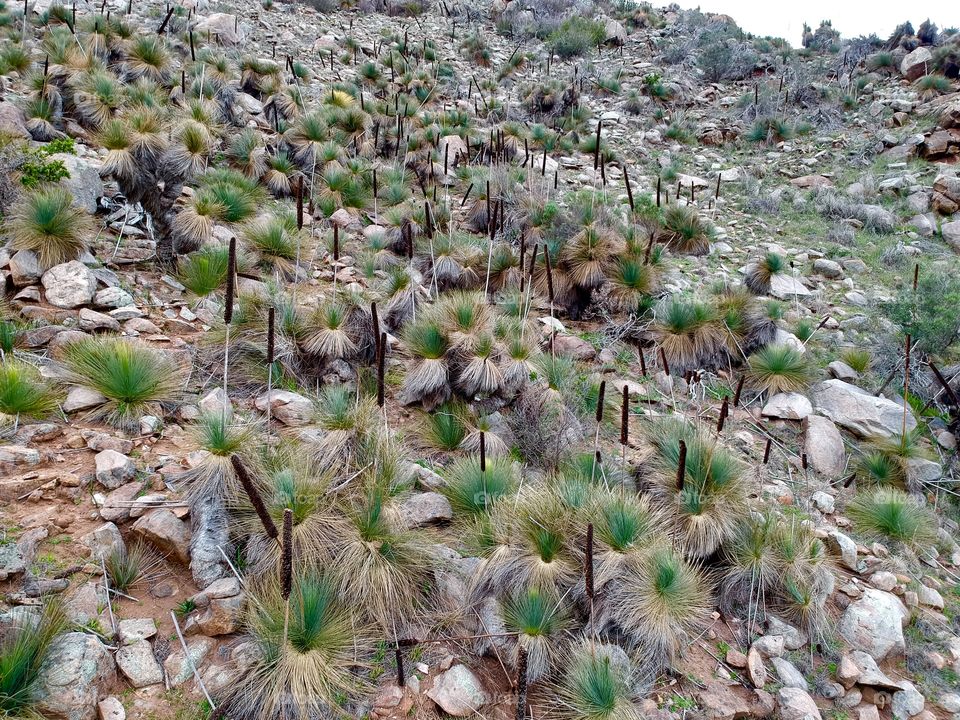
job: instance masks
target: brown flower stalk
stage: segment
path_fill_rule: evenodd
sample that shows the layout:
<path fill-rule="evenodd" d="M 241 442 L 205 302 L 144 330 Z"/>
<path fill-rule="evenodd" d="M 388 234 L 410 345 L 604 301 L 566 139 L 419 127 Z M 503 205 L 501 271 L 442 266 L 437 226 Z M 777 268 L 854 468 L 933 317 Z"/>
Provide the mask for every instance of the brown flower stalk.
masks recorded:
<path fill-rule="evenodd" d="M 234 454 L 230 456 L 233 468 L 241 484 L 262 524 L 267 535 L 273 539 L 277 539 L 279 535 L 278 531 L 269 513 L 262 497 L 253 482 L 246 468 L 238 455 Z"/>
<path fill-rule="evenodd" d="M 622 389 L 621 426 L 620 439 L 621 445 L 626 446 L 629 440 L 629 393 L 627 385 L 625 383 Z"/>
<path fill-rule="evenodd" d="M 677 471 L 676 482 L 677 490 L 682 492 L 684 490 L 686 469 L 687 447 L 685 441 L 681 439 L 679 443 L 678 466 Z"/>
<path fill-rule="evenodd" d="M 229 243 L 228 258 L 228 265 L 226 281 L 224 316 L 224 324 L 231 325 L 234 307 L 235 291 L 236 265 L 236 238 L 232 236 Z"/>

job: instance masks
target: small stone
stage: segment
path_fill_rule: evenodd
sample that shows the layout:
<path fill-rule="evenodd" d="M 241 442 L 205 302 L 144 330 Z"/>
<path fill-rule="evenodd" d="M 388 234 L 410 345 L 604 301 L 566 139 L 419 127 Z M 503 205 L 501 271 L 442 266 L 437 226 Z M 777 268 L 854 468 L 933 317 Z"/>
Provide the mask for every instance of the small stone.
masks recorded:
<path fill-rule="evenodd" d="M 886 592 L 892 592 L 898 583 L 897 577 L 894 573 L 886 571 L 878 571 L 869 576 L 869 582 L 877 589 Z"/>
<path fill-rule="evenodd" d="M 189 562 L 190 528 L 170 510 L 166 508 L 157 508 L 149 512 L 135 522 L 132 529 L 156 546 L 163 552 L 172 556 L 184 563 Z"/>
<path fill-rule="evenodd" d="M 491 701 L 479 678 L 468 668 L 462 664 L 457 664 L 436 677 L 431 688 L 426 694 L 432 700 L 446 713 L 455 717 L 468 717 L 478 714 L 480 709 Z"/>
<path fill-rule="evenodd" d="M 768 399 L 762 410 L 762 416 L 793 420 L 802 420 L 813 412 L 813 408 L 808 398 L 800 393 L 790 392 L 776 394 Z"/>
<path fill-rule="evenodd" d="M 100 452 L 95 456 L 96 472 L 96 480 L 107 489 L 116 489 L 133 478 L 136 473 L 136 467 L 132 459 L 114 450 L 107 449 Z"/>
<path fill-rule="evenodd" d="M 417 528 L 436 523 L 448 521 L 453 518 L 453 512 L 449 502 L 445 496 L 435 492 L 414 493 L 400 504 L 399 511 L 399 517 L 404 526 L 408 528 Z"/>
<path fill-rule="evenodd" d="M 831 531 L 827 538 L 827 544 L 834 553 L 840 557 L 840 562 L 843 567 L 856 572 L 858 567 L 857 560 L 857 547 L 855 542 L 847 536 L 839 531 Z"/>
<path fill-rule="evenodd" d="M 91 559 L 97 563 L 101 557 L 106 561 L 114 553 L 122 553 L 125 548 L 124 540 L 118 527 L 112 522 L 107 522 L 79 538 L 79 542 L 89 549 Z"/>
<path fill-rule="evenodd" d="M 819 709 L 814 701 L 806 691 L 798 688 L 784 687 L 777 692 L 777 703 L 779 707 L 781 720 L 823 720 Z"/>
<path fill-rule="evenodd" d="M 909 718 L 919 715 L 924 710 L 925 702 L 925 698 L 916 688 L 913 684 L 908 681 L 904 680 L 901 683 L 903 689 L 893 694 L 892 713 L 895 720 L 909 720 Z"/>
<path fill-rule="evenodd" d="M 269 404 L 273 418 L 288 426 L 302 426 L 311 422 L 314 416 L 314 407 L 312 401 L 306 397 L 286 390 L 274 390 L 258 397 L 255 402 L 257 409 L 265 412 Z"/>
<path fill-rule="evenodd" d="M 69 309 L 88 304 L 93 298 L 97 285 L 96 277 L 83 263 L 75 260 L 52 267 L 43 274 L 41 281 L 45 290 L 46 300 L 52 305 L 59 308 Z"/>
<path fill-rule="evenodd" d="M 755 647 L 751 647 L 747 655 L 747 663 L 746 665 L 747 675 L 754 687 L 762 689 L 766 685 L 767 679 L 767 671 L 761 655 Z"/>
<path fill-rule="evenodd" d="M 805 691 L 809 691 L 809 685 L 801 672 L 794 665 L 784 658 L 772 658 L 771 661 L 783 686 L 797 688 Z"/>
<path fill-rule="evenodd" d="M 97 706 L 98 720 L 126 720 L 126 714 L 123 706 L 119 699 L 113 696 L 108 696 L 100 701 Z"/>
<path fill-rule="evenodd" d="M 128 619 L 120 620 L 118 624 L 118 631 L 122 645 L 127 645 L 144 640 L 148 640 L 157 634 L 157 628 L 154 618 L 144 618 L 142 619 Z"/>
<path fill-rule="evenodd" d="M 163 682 L 163 670 L 154 655 L 153 648 L 148 640 L 139 640 L 123 646 L 116 653 L 117 666 L 133 687 L 138 688 Z"/>

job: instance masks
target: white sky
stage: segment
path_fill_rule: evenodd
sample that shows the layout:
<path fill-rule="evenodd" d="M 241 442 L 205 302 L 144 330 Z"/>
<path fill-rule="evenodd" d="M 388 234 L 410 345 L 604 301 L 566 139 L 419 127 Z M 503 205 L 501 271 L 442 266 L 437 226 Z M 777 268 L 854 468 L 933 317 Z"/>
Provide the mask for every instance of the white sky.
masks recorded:
<path fill-rule="evenodd" d="M 844 38 L 875 33 L 885 40 L 902 21 L 910 20 L 915 28 L 928 17 L 940 27 L 960 27 L 960 0 L 914 0 L 910 2 L 897 0 L 677 0 L 682 8 L 699 6 L 703 12 L 727 13 L 747 32 L 762 36 L 769 35 L 783 37 L 795 47 L 799 47 L 802 33 L 802 26 L 805 21 L 815 29 L 823 19 L 829 19 Z"/>

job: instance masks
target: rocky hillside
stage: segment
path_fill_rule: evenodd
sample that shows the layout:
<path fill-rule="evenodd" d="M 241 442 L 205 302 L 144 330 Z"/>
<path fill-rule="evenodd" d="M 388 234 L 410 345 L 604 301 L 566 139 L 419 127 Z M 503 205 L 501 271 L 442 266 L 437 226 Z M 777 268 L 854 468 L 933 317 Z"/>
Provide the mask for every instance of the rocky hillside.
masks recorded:
<path fill-rule="evenodd" d="M 472 717 L 588 720 L 781 718 L 785 720 L 960 720 L 960 566 L 957 440 L 960 435 L 960 33 L 927 22 L 901 25 L 891 38 L 841 38 L 828 21 L 805 30 L 802 47 L 746 34 L 727 16 L 606 0 L 476 3 L 418 0 L 207 2 L 0 2 L 0 702 L 0 717 L 93 720 Z"/>

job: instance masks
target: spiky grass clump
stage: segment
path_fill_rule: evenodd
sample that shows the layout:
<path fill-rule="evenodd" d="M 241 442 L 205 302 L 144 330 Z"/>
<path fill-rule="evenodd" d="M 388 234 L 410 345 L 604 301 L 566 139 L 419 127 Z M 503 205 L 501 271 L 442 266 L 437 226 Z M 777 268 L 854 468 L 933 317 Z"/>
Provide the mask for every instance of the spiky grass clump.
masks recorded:
<path fill-rule="evenodd" d="M 229 458 L 235 454 L 246 456 L 254 445 L 258 431 L 257 426 L 235 418 L 232 413 L 213 410 L 202 414 L 188 431 L 194 442 L 204 454 L 202 459 L 181 477 L 180 481 L 186 488 L 188 496 L 193 503 L 205 498 L 214 498 L 220 501 L 234 501 L 242 490 Z"/>
<path fill-rule="evenodd" d="M 38 189 L 23 196 L 13 207 L 6 225 L 8 234 L 11 239 L 10 248 L 15 251 L 28 250 L 35 253 L 42 267 L 46 268 L 75 259 L 82 253 L 86 245 L 87 236 L 92 232 L 93 225 L 89 215 L 82 210 L 73 206 L 73 197 L 69 191 L 59 185 Z"/>
<path fill-rule="evenodd" d="M 243 238 L 268 267 L 287 273 L 291 272 L 297 256 L 298 244 L 298 232 L 296 219 L 290 212 L 260 218 L 245 225 L 243 232 Z"/>
<path fill-rule="evenodd" d="M 466 408 L 462 403 L 450 402 L 439 407 L 431 413 L 425 413 L 423 419 L 418 428 L 418 437 L 426 447 L 442 451 L 451 452 L 458 450 L 467 436 L 468 430 L 466 422 Z"/>
<path fill-rule="evenodd" d="M 322 462 L 329 462 L 338 458 L 347 463 L 356 462 L 357 455 L 369 450 L 378 451 L 379 435 L 371 431 L 379 416 L 375 398 L 358 396 L 356 391 L 344 385 L 329 385 L 323 388 L 317 399 L 317 423 L 325 432 L 315 443 L 316 458 Z M 378 457 L 381 463 L 383 457 Z"/>
<path fill-rule="evenodd" d="M 348 320 L 349 310 L 346 305 L 336 300 L 331 300 L 324 303 L 312 314 L 307 335 L 303 345 L 305 351 L 323 360 L 342 359 L 350 357 L 357 349 L 357 344 L 348 331 Z"/>
<path fill-rule="evenodd" d="M 467 516 L 477 516 L 487 512 L 499 499 L 513 490 L 515 481 L 512 463 L 508 458 L 487 458 L 485 471 L 480 470 L 479 459 L 473 457 L 457 460 L 445 473 L 446 482 L 441 491 L 447 498 L 455 512 Z"/>
<path fill-rule="evenodd" d="M 128 593 L 137 586 L 151 583 L 159 577 L 164 563 L 160 557 L 140 540 L 120 549 L 116 549 L 103 560 L 110 581 L 111 589 L 124 593 Z"/>
<path fill-rule="evenodd" d="M 449 370 L 446 354 L 450 346 L 449 340 L 439 324 L 429 319 L 421 319 L 406 328 L 403 336 L 407 349 L 414 358 L 414 363 L 407 372 L 400 394 L 401 401 L 405 404 L 421 402 L 428 411 L 447 401 L 450 397 Z"/>
<path fill-rule="evenodd" d="M 229 253 L 227 247 L 219 247 L 207 246 L 182 258 L 178 265 L 177 272 L 177 279 L 194 295 L 200 298 L 206 297 L 220 288 L 225 284 L 229 265 Z"/>
<path fill-rule="evenodd" d="M 840 359 L 856 372 L 861 375 L 869 371 L 872 360 L 872 354 L 868 349 L 850 347 L 843 350 L 840 355 Z"/>
<path fill-rule="evenodd" d="M 630 664 L 611 652 L 611 646 L 596 647 L 588 641 L 581 641 L 570 648 L 566 670 L 557 687 L 557 715 L 565 720 L 639 720 L 644 716 L 639 707 L 633 700 L 634 695 Z"/>
<path fill-rule="evenodd" d="M 863 454 L 855 463 L 855 471 L 858 481 L 866 483 L 867 485 L 891 487 L 902 486 L 905 479 L 903 475 L 901 464 L 893 457 L 879 450 L 871 450 Z"/>
<path fill-rule="evenodd" d="M 747 493 L 741 464 L 729 451 L 712 440 L 700 434 L 684 421 L 659 421 L 650 429 L 650 439 L 656 451 L 659 471 L 651 491 L 664 511 L 669 514 L 676 528 L 678 543 L 689 557 L 703 558 L 713 554 L 723 543 L 734 535 L 740 521 L 747 509 Z M 683 474 L 678 483 L 682 440 L 686 448 Z"/>
<path fill-rule="evenodd" d="M 296 577 L 290 597 L 289 625 L 285 635 L 286 602 L 282 598 L 278 582 L 269 583 L 257 593 L 258 601 L 249 603 L 247 623 L 250 635 L 260 652 L 254 655 L 251 663 L 242 670 L 239 678 L 226 689 L 222 703 L 229 717 L 246 719 L 283 717 L 289 714 L 298 717 L 322 717 L 334 712 L 343 699 L 357 690 L 357 682 L 348 669 L 354 662 L 355 652 L 366 644 L 365 634 L 356 627 L 346 606 L 339 600 L 335 580 L 323 574 L 305 573 Z"/>
<path fill-rule="evenodd" d="M 611 619 L 627 634 L 631 641 L 654 666 L 661 667 L 671 662 L 686 640 L 702 627 L 709 615 L 712 605 L 707 579 L 700 569 L 686 560 L 671 547 L 665 546 L 655 550 L 645 557 L 627 564 L 624 575 L 616 584 L 609 599 Z"/>
<path fill-rule="evenodd" d="M 641 258 L 627 255 L 620 258 L 615 262 L 609 278 L 611 287 L 610 294 L 611 301 L 620 309 L 629 313 L 641 315 L 650 304 L 650 299 L 658 287 L 658 279 L 656 269 L 649 264 L 645 264 Z"/>
<path fill-rule="evenodd" d="M 745 278 L 745 283 L 750 290 L 760 296 L 769 293 L 772 277 L 785 271 L 786 262 L 782 256 L 773 252 L 769 252 L 751 267 Z"/>
<path fill-rule="evenodd" d="M 50 416 L 57 409 L 59 396 L 53 387 L 45 382 L 36 368 L 26 363 L 8 358 L 0 366 L 0 426 L 19 420 L 40 420 Z"/>
<path fill-rule="evenodd" d="M 936 540 L 937 520 L 932 511 L 919 500 L 899 490 L 886 488 L 878 488 L 858 495 L 848 507 L 847 512 L 857 530 L 868 538 L 895 543 L 914 550 L 920 550 L 928 547 Z"/>
<path fill-rule="evenodd" d="M 688 302 L 674 297 L 658 312 L 652 329 L 669 363 L 671 372 L 681 372 L 688 369 L 697 369 L 705 365 L 723 347 L 724 335 L 714 309 L 705 303 L 694 301 Z"/>
<path fill-rule="evenodd" d="M 38 683 L 43 666 L 55 638 L 69 627 L 70 623 L 61 603 L 55 599 L 46 601 L 38 620 L 27 614 L 17 623 L 7 628 L 0 637 L 0 712 L 4 717 L 17 718 L 38 718 L 43 716 L 35 707 L 42 698 L 38 694 Z"/>
<path fill-rule="evenodd" d="M 800 392 L 806 389 L 811 377 L 810 365 L 802 352 L 788 345 L 769 345 L 754 353 L 748 360 L 749 368 L 747 375 L 752 387 L 769 395 L 787 392 Z"/>
<path fill-rule="evenodd" d="M 911 483 L 910 460 L 930 460 L 931 454 L 923 444 L 923 437 L 919 429 L 915 429 L 903 435 L 895 435 L 889 438 L 879 438 L 868 441 L 869 449 L 864 457 L 869 461 L 868 467 L 860 467 L 864 469 L 876 472 L 875 481 L 887 480 L 887 484 L 897 485 L 912 492 L 923 492 L 918 483 Z M 878 456 L 882 456 L 886 462 L 881 462 Z"/>
<path fill-rule="evenodd" d="M 104 404 L 92 412 L 92 416 L 105 418 L 108 422 L 125 429 L 137 429 L 141 416 L 149 414 L 162 416 L 162 406 L 176 401 L 182 393 L 182 373 L 170 357 L 141 343 L 110 337 L 98 338 L 88 337 L 69 344 L 63 349 L 63 364 L 67 381 L 98 392 L 106 398 Z"/>
<path fill-rule="evenodd" d="M 709 251 L 709 243 L 713 230 L 700 216 L 695 208 L 682 205 L 673 205 L 664 212 L 664 232 L 671 249 L 681 254 L 703 255 Z"/>
<path fill-rule="evenodd" d="M 502 602 L 502 614 L 506 631 L 518 633 L 513 659 L 515 667 L 521 646 L 527 650 L 528 681 L 534 682 L 548 675 L 554 668 L 565 646 L 563 635 L 569 624 L 569 617 L 562 601 L 553 595 L 534 588 L 512 594 Z"/>
<path fill-rule="evenodd" d="M 595 553 L 595 587 L 599 592 L 608 582 L 620 578 L 627 562 L 670 540 L 670 522 L 659 510 L 652 508 L 646 497 L 626 494 L 613 490 L 601 493 L 592 489 L 593 500 L 589 511 L 594 526 L 597 549 Z"/>

